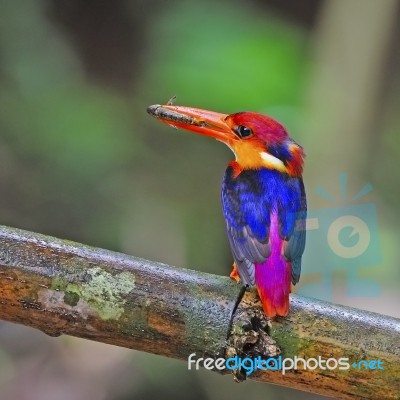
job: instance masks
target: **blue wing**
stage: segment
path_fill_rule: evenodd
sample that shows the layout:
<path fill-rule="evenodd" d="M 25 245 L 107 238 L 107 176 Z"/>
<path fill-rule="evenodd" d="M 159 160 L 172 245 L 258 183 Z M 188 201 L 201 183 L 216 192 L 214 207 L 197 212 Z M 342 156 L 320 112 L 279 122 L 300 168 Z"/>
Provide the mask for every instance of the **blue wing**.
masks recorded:
<path fill-rule="evenodd" d="M 304 251 L 305 239 L 305 231 L 294 229 L 302 220 L 299 212 L 302 207 L 306 210 L 304 187 L 301 179 L 290 177 L 271 170 L 263 169 L 257 171 L 251 170 L 242 171 L 238 177 L 234 177 L 232 168 L 228 167 L 224 177 L 222 188 L 222 203 L 228 237 L 233 256 L 237 266 L 239 274 L 244 284 L 255 285 L 255 263 L 263 263 L 270 255 L 269 231 L 270 225 L 270 215 L 272 211 L 278 212 L 281 237 L 285 240 L 284 249 L 286 258 L 292 262 L 292 283 L 298 282 L 301 266 L 301 255 Z"/>
<path fill-rule="evenodd" d="M 244 284 L 253 286 L 255 283 L 255 263 L 262 263 L 267 259 L 270 253 L 270 247 L 268 238 L 270 221 L 270 214 L 266 208 L 262 198 L 262 193 L 258 179 L 258 176 L 251 171 L 244 171 L 236 178 L 233 177 L 233 171 L 231 167 L 228 167 L 223 181 L 222 190 L 222 203 L 228 237 L 233 256 L 237 266 L 240 277 Z"/>
<path fill-rule="evenodd" d="M 301 259 L 305 248 L 306 240 L 306 228 L 307 206 L 306 196 L 303 181 L 301 178 L 295 178 L 297 179 L 300 192 L 300 205 L 298 210 L 294 215 L 295 224 L 291 233 L 290 237 L 288 237 L 284 244 L 284 255 L 287 260 L 291 262 L 292 267 L 291 280 L 294 285 L 299 282 L 301 271 Z"/>

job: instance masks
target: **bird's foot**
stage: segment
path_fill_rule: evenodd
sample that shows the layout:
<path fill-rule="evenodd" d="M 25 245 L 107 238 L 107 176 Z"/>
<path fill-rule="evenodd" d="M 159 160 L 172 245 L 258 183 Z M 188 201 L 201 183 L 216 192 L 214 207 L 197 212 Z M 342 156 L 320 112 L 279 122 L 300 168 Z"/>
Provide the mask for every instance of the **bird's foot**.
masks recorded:
<path fill-rule="evenodd" d="M 240 280 L 240 279 L 237 268 L 236 263 L 233 263 L 233 267 L 232 271 L 230 275 L 230 278 L 236 281 L 237 282 L 241 281 Z"/>

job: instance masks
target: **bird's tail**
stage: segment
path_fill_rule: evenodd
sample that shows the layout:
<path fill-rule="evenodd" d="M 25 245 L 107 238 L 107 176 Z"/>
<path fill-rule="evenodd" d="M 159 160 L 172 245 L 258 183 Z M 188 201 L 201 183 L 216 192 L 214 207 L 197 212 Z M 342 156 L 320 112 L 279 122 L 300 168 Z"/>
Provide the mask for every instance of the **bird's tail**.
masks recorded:
<path fill-rule="evenodd" d="M 282 257 L 282 249 L 283 241 L 279 233 L 279 225 L 277 216 L 274 212 L 271 216 L 270 235 L 270 240 L 271 254 L 262 264 L 255 264 L 255 279 L 258 292 L 261 299 L 264 311 L 268 317 L 283 316 L 287 316 L 289 309 L 289 294 L 291 290 L 291 264 Z"/>
<path fill-rule="evenodd" d="M 290 264 L 279 256 L 279 261 L 270 256 L 268 260 L 261 264 L 256 264 L 256 285 L 262 304 L 264 311 L 268 317 L 283 316 L 287 316 L 289 309 L 289 294 L 291 290 L 290 280 L 291 276 L 290 272 L 291 268 Z"/>

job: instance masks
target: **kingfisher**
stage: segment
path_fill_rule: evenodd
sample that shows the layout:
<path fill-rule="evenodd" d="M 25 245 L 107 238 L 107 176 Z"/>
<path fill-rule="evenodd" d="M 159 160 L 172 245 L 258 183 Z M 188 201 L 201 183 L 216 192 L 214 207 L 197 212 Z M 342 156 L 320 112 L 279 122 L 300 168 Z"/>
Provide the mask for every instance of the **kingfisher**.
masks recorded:
<path fill-rule="evenodd" d="M 184 129 L 213 138 L 226 144 L 234 153 L 236 159 L 229 163 L 223 178 L 221 196 L 223 213 L 230 246 L 234 261 L 231 277 L 248 287 L 256 287 L 265 313 L 268 317 L 287 316 L 289 309 L 289 294 L 295 284 L 299 281 L 301 270 L 301 260 L 305 247 L 306 235 L 305 224 L 307 209 L 306 196 L 302 177 L 304 154 L 303 148 L 290 137 L 283 125 L 271 117 L 253 112 L 238 112 L 231 115 L 200 109 L 169 104 L 165 105 L 153 105 L 148 107 L 148 113 L 165 123 L 174 127 Z"/>

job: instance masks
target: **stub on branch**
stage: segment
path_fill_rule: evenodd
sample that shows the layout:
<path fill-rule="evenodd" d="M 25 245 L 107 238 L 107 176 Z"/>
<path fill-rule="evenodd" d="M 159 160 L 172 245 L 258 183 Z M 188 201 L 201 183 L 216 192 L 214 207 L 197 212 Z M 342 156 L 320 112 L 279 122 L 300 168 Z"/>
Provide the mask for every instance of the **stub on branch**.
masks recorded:
<path fill-rule="evenodd" d="M 226 359 L 237 358 L 243 360 L 247 358 L 254 360 L 259 358 L 266 359 L 278 356 L 281 352 L 275 341 L 270 335 L 271 327 L 271 323 L 268 317 L 266 317 L 262 309 L 262 305 L 255 290 L 245 292 L 233 316 L 232 325 L 226 352 Z M 240 382 L 246 379 L 249 374 L 249 370 L 239 366 L 232 371 L 235 380 Z M 256 370 L 251 375 L 252 379 L 256 377 L 260 370 Z"/>

